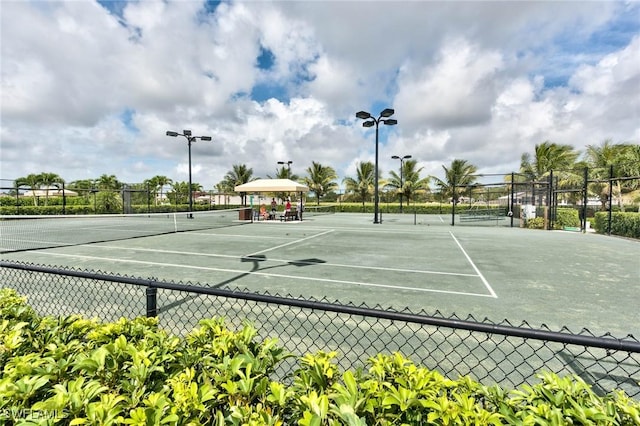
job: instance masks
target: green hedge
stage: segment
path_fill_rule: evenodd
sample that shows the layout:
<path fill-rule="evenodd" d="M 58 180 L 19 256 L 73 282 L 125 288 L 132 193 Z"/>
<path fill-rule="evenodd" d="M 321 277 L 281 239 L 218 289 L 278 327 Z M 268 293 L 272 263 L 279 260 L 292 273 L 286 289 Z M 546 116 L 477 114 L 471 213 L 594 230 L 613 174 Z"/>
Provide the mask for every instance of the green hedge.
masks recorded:
<path fill-rule="evenodd" d="M 592 424 L 625 425 L 640 424 L 640 404 L 619 390 L 600 397 L 578 376 L 560 378 L 552 374 L 539 374 L 540 383 L 509 391 L 496 386 L 484 386 L 467 377 L 448 379 L 437 372 L 414 364 L 399 354 L 377 356 L 370 359 L 366 370 L 339 372 L 335 353 L 307 354 L 299 359 L 286 384 L 271 378 L 278 365 L 288 356 L 274 338 L 257 341 L 255 328 L 248 324 L 235 331 L 228 328 L 223 319 L 202 320 L 198 327 L 182 338 L 171 335 L 159 328 L 155 319 L 140 318 L 104 324 L 75 315 L 64 317 L 39 317 L 14 290 L 2 289 L 0 293 L 0 422 L 13 424 L 116 425 L 336 425 L 411 425 Z"/>
<path fill-rule="evenodd" d="M 447 203 L 446 204 L 434 203 L 422 203 L 418 204 L 403 205 L 403 214 L 440 214 L 451 215 L 452 211 L 452 205 Z M 354 213 L 369 213 L 373 214 L 375 206 L 371 203 L 366 203 L 363 208 L 362 203 L 340 203 L 335 205 L 337 212 Z M 379 203 L 379 210 L 382 214 L 389 213 L 400 213 L 400 207 L 398 203 L 393 204 L 383 203 Z M 456 214 L 463 214 L 471 209 L 468 204 L 459 204 L 456 208 Z M 501 214 L 507 215 L 507 211 L 506 207 L 488 207 L 496 210 Z"/>
<path fill-rule="evenodd" d="M 565 227 L 580 227 L 580 222 L 579 211 L 573 208 L 558 208 L 556 211 L 555 229 L 562 229 Z"/>
<path fill-rule="evenodd" d="M 63 207 L 60 205 L 38 206 L 28 205 L 22 205 L 17 208 L 14 206 L 0 206 L 0 215 L 63 215 Z M 189 211 L 188 204 L 180 205 L 161 205 L 157 206 L 139 205 L 131 205 L 132 213 L 161 213 L 184 212 Z M 74 215 L 95 214 L 94 204 L 83 204 L 81 205 L 67 205 L 64 210 L 64 215 Z M 212 206 L 199 204 L 193 204 L 193 211 L 219 210 L 224 209 L 239 208 L 242 206 L 232 205 L 216 205 Z M 119 214 L 123 212 L 121 206 L 118 212 L 112 212 L 112 214 Z M 101 214 L 104 212 L 97 212 Z"/>
<path fill-rule="evenodd" d="M 640 213 L 632 212 L 613 212 L 611 216 L 611 234 L 632 238 L 640 238 Z M 602 234 L 607 233 L 608 212 L 596 212 L 593 224 L 594 228 L 597 232 Z"/>

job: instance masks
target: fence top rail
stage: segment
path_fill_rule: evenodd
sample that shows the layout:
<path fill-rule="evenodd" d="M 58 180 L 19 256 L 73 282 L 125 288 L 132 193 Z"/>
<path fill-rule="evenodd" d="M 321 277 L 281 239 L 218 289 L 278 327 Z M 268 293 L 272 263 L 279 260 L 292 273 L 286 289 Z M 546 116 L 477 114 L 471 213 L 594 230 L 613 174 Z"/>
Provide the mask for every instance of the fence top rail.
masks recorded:
<path fill-rule="evenodd" d="M 640 353 L 640 342 L 612 337 L 602 337 L 588 336 L 544 330 L 477 322 L 464 320 L 441 318 L 431 316 L 369 308 L 368 307 L 344 305 L 320 301 L 290 298 L 280 296 L 236 291 L 224 289 L 138 278 L 70 269 L 64 269 L 17 262 L 9 262 L 0 260 L 0 267 L 36 272 L 83 278 L 111 282 L 115 282 L 147 287 L 195 293 L 258 302 L 274 304 L 346 314 L 419 324 L 429 325 L 529 339 L 551 341 L 559 343 L 601 348 L 602 349 Z"/>

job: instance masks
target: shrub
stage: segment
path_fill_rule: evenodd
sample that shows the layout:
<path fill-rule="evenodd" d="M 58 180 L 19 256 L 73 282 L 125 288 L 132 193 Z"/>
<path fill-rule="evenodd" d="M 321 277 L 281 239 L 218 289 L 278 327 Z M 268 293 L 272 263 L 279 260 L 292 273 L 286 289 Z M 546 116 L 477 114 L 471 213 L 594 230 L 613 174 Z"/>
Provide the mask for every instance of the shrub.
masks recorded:
<path fill-rule="evenodd" d="M 528 219 L 526 222 L 526 227 L 530 229 L 544 229 L 544 226 L 545 222 L 543 217 L 536 217 L 532 219 Z"/>
<path fill-rule="evenodd" d="M 539 376 L 541 383 L 506 392 L 498 386 L 486 387 L 467 377 L 451 380 L 434 371 L 414 364 L 399 354 L 379 355 L 368 360 L 368 370 L 340 372 L 335 361 L 337 354 L 321 352 L 300 357 L 290 385 L 271 379 L 278 364 L 288 356 L 274 338 L 256 342 L 256 329 L 246 323 L 237 331 L 230 330 L 221 318 L 204 320 L 182 340 L 158 328 L 156 319 L 140 318 L 104 324 L 75 315 L 60 318 L 39 317 L 14 290 L 2 289 L 0 297 L 0 415 L 52 416 L 58 424 L 203 425 L 309 425 L 478 424 L 640 424 L 640 404 L 619 391 L 598 397 L 578 376 L 561 378 L 545 372 Z"/>
<path fill-rule="evenodd" d="M 611 215 L 611 234 L 632 238 L 640 238 L 640 213 L 632 212 L 613 212 Z M 607 232 L 608 212 L 596 212 L 595 219 L 593 224 L 595 231 L 602 234 Z"/>
<path fill-rule="evenodd" d="M 571 208 L 558 208 L 556 211 L 555 229 L 562 229 L 566 227 L 580 227 L 580 218 L 578 210 Z"/>

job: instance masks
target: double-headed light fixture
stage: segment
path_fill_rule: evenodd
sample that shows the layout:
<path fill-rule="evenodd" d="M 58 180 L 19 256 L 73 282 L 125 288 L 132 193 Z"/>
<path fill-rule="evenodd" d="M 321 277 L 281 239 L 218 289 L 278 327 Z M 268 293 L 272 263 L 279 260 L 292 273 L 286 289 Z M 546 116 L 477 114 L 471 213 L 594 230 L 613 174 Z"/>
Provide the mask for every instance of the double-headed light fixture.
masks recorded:
<path fill-rule="evenodd" d="M 403 193 L 403 172 L 404 160 L 412 158 L 412 156 L 410 155 L 406 155 L 402 157 L 395 155 L 394 155 L 390 158 L 400 160 L 400 184 L 399 188 L 400 190 L 399 194 L 400 204 L 400 213 L 402 213 L 403 209 L 402 201 Z"/>
<path fill-rule="evenodd" d="M 356 117 L 365 120 L 362 126 L 367 128 L 375 126 L 376 130 L 375 137 L 375 159 L 374 204 L 374 223 L 382 223 L 379 219 L 379 194 L 378 171 L 378 149 L 379 143 L 378 129 L 381 122 L 385 125 L 396 125 L 398 120 L 389 118 L 395 113 L 394 109 L 389 108 L 385 108 L 380 114 L 378 118 L 374 118 L 369 112 L 363 111 L 356 112 Z"/>
<path fill-rule="evenodd" d="M 288 173 L 288 178 L 291 178 L 291 164 L 294 162 L 290 160 L 288 161 L 278 161 L 277 164 L 282 165 L 287 165 Z"/>
<path fill-rule="evenodd" d="M 181 136 L 186 138 L 188 142 L 189 180 L 188 196 L 189 208 L 189 217 L 192 218 L 193 204 L 192 176 L 191 150 L 191 146 L 192 142 L 196 142 L 197 138 L 203 141 L 210 141 L 213 139 L 209 136 L 193 136 L 191 130 L 183 130 L 183 133 L 179 133 L 174 131 L 166 131 L 166 136 L 174 137 Z"/>

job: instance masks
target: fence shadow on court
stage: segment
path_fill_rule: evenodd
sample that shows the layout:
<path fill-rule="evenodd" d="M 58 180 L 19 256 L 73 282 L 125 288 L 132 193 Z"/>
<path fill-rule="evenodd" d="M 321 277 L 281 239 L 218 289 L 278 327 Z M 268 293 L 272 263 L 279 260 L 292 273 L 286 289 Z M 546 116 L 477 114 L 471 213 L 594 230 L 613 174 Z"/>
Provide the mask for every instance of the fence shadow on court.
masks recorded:
<path fill-rule="evenodd" d="M 210 288 L 221 288 L 226 287 L 235 282 L 253 273 L 269 269 L 283 267 L 287 265 L 292 265 L 300 267 L 310 266 L 317 264 L 326 263 L 326 261 L 317 258 L 294 260 L 278 265 L 274 265 L 260 268 L 260 264 L 269 259 L 264 255 L 250 255 L 241 257 L 240 262 L 245 263 L 249 262 L 253 264 L 251 271 L 244 272 L 215 284 L 206 286 Z M 157 308 L 157 314 L 165 313 L 183 304 L 194 300 L 201 296 L 199 293 L 194 293 L 180 299 Z"/>
<path fill-rule="evenodd" d="M 574 334 L 564 327 L 560 333 L 544 327 L 535 328 L 526 323 L 515 325 L 506 320 L 500 323 L 476 320 L 472 317 L 462 318 L 403 311 L 372 309 L 364 305 L 346 305 L 322 301 L 246 292 L 226 287 L 246 274 L 279 266 L 260 267 L 265 256 L 248 256 L 241 261 L 253 263 L 252 270 L 211 286 L 167 282 L 30 264 L 0 261 L 0 278 L 5 287 L 9 287 L 28 297 L 28 303 L 41 315 L 66 315 L 78 313 L 108 321 L 145 315 L 158 315 L 160 326 L 177 335 L 185 335 L 203 318 L 223 316 L 231 326 L 241 326 L 247 319 L 257 327 L 260 337 L 278 337 L 282 346 L 291 353 L 299 355 L 320 350 L 340 352 L 339 363 L 342 370 L 363 367 L 367 359 L 378 353 L 401 352 L 415 362 L 453 378 L 467 374 L 486 385 L 496 383 L 508 388 L 537 382 L 536 372 L 550 371 L 560 375 L 576 374 L 592 385 L 596 392 L 603 394 L 615 389 L 623 389 L 631 398 L 640 396 L 640 341 L 631 335 L 618 339 L 610 335 L 595 336 L 586 329 Z M 290 359 L 276 371 L 283 380 L 289 376 L 296 360 Z M 321 259 L 303 259 L 289 262 L 302 267 L 322 263 Z"/>

